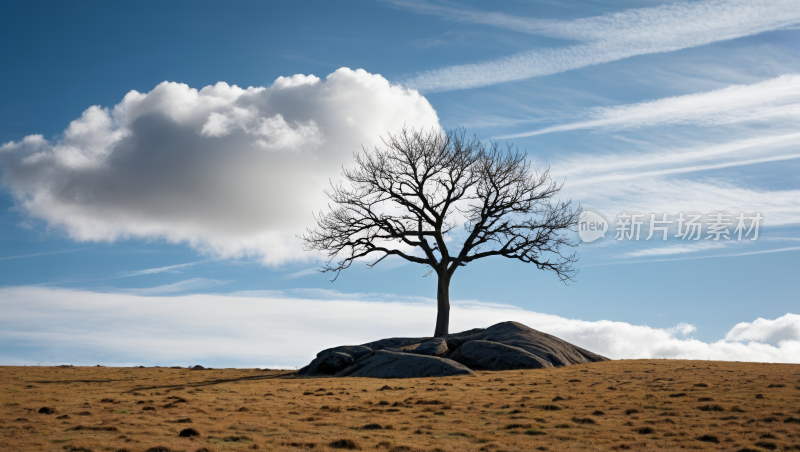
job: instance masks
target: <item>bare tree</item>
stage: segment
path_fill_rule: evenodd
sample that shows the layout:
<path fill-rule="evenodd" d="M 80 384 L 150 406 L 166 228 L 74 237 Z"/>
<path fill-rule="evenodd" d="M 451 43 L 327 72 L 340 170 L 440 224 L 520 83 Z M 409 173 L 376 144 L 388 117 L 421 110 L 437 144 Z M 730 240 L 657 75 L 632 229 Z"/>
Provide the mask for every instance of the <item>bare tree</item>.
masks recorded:
<path fill-rule="evenodd" d="M 571 201 L 562 202 L 552 199 L 563 188 L 549 176 L 549 170 L 540 173 L 532 170 L 526 154 L 509 145 L 502 147 L 496 140 L 484 145 L 475 137 L 467 138 L 464 129 L 424 131 L 404 128 L 398 133 L 382 139 L 384 146 L 355 153 L 355 166 L 341 173 L 350 186 L 339 183 L 326 192 L 334 204 L 327 213 L 316 216 L 317 227 L 301 235 L 306 250 L 320 250 L 330 256 L 322 271 L 335 273 L 334 280 L 356 260 L 366 260 L 370 268 L 388 256 L 398 256 L 408 261 L 430 267 L 438 278 L 438 312 L 434 336 L 439 337 L 449 334 L 449 286 L 455 270 L 478 259 L 493 256 L 501 256 L 533 264 L 539 269 L 553 271 L 564 284 L 571 282 L 577 272 L 573 266 L 578 257 L 568 249 L 577 245 L 567 234 L 577 223 L 579 209 L 571 208 Z M 460 224 L 464 224 L 465 232 L 459 235 L 453 231 Z M 447 238 L 463 238 L 461 246 Z"/>

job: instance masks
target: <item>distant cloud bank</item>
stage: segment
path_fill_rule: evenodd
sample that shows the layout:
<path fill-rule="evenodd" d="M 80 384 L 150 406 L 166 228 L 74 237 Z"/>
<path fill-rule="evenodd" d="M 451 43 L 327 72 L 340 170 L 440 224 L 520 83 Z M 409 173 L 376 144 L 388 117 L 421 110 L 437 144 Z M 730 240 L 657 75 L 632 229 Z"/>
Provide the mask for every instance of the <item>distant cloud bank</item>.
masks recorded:
<path fill-rule="evenodd" d="M 312 213 L 327 204 L 323 191 L 355 151 L 377 144 L 378 136 L 402 127 L 439 127 L 437 114 L 427 100 L 415 91 L 390 84 L 384 77 L 363 71 L 342 68 L 322 79 L 309 74 L 278 78 L 270 87 L 241 88 L 221 82 L 198 90 L 181 83 L 163 82 L 148 93 L 130 92 L 113 109 L 93 105 L 69 125 L 61 137 L 52 141 L 35 134 L 0 146 L 3 180 L 24 212 L 66 232 L 77 241 L 112 241 L 122 238 L 157 238 L 187 244 L 223 257 L 256 256 L 269 265 L 309 257 L 301 252 L 295 234 L 313 222 Z"/>
<path fill-rule="evenodd" d="M 161 365 L 259 366 L 288 367 L 304 365 L 321 349 L 337 345 L 362 343 L 385 337 L 430 335 L 435 317 L 435 302 L 417 298 L 407 298 L 378 294 L 345 294 L 322 291 L 269 292 L 226 295 L 201 294 L 171 297 L 158 297 L 34 287 L 0 288 L 0 342 L 6 345 L 0 350 L 1 364 L 52 364 Z M 605 320 L 589 322 L 529 311 L 506 305 L 458 301 L 452 307 L 451 330 L 458 331 L 514 320 L 614 359 L 641 359 L 660 358 L 799 363 L 800 359 L 800 315 L 790 313 L 776 319 L 761 319 L 735 325 L 723 340 L 711 343 L 692 339 L 695 326 L 683 323 L 671 328 L 659 328 Z"/>

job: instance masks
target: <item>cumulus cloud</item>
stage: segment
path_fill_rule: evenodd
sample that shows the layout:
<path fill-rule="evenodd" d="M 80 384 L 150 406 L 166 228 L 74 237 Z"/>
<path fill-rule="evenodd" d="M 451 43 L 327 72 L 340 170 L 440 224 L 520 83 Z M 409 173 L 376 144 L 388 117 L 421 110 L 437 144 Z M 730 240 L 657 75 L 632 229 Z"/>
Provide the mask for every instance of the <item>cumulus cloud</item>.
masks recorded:
<path fill-rule="evenodd" d="M 432 332 L 436 308 L 435 301 L 422 298 L 407 298 L 381 294 L 345 294 L 327 291 L 276 291 L 226 295 L 201 294 L 171 297 L 145 296 L 36 287 L 7 287 L 0 290 L 0 342 L 16 345 L 0 351 L 3 362 L 11 364 L 35 363 L 114 364 L 189 364 L 252 366 L 303 366 L 321 349 L 336 345 L 362 343 L 390 336 L 427 336 Z M 758 320 L 750 324 L 738 324 L 724 340 L 708 343 L 691 338 L 694 325 L 681 323 L 671 328 L 656 328 L 622 322 L 577 320 L 519 309 L 513 306 L 466 301 L 454 301 L 451 313 L 451 328 L 455 331 L 487 326 L 502 321 L 515 320 L 614 359 L 655 358 L 700 359 L 773 362 L 797 362 L 800 355 L 799 315 L 790 314 L 775 320 Z"/>
<path fill-rule="evenodd" d="M 789 74 L 751 85 L 734 85 L 713 91 L 672 97 L 634 104 L 609 107 L 596 108 L 586 113 L 588 120 L 549 127 L 534 131 L 510 135 L 502 138 L 513 138 L 580 129 L 606 128 L 611 130 L 681 124 L 692 124 L 704 126 L 727 124 L 749 121 L 769 121 L 773 124 L 779 120 L 796 122 L 800 114 L 800 75 Z"/>
<path fill-rule="evenodd" d="M 34 135 L 0 146 L 3 180 L 25 212 L 65 231 L 77 241 L 111 241 L 126 238 L 162 238 L 172 242 L 183 242 L 222 257 L 254 255 L 271 264 L 302 257 L 295 234 L 313 221 L 311 214 L 326 204 L 323 190 L 356 150 L 377 144 L 378 136 L 402 127 L 439 127 L 437 114 L 427 100 L 415 91 L 393 85 L 380 75 L 342 68 L 322 79 L 309 74 L 278 78 L 271 86 L 242 88 L 221 82 L 198 90 L 181 83 L 163 82 L 147 94 L 131 91 L 114 108 L 91 107 L 69 125 L 57 141 Z"/>
<path fill-rule="evenodd" d="M 735 325 L 728 333 L 725 339 L 729 341 L 750 341 L 769 342 L 800 341 L 800 315 L 790 313 L 773 320 L 760 318 L 750 323 L 744 322 Z"/>
<path fill-rule="evenodd" d="M 708 0 L 696 2 L 678 2 L 656 7 L 632 9 L 596 17 L 584 18 L 569 21 L 521 18 L 500 14 L 412 2 L 395 2 L 414 11 L 438 15 L 456 20 L 487 24 L 540 35 L 583 41 L 582 44 L 529 51 L 506 57 L 477 63 L 452 66 L 423 73 L 407 81 L 407 85 L 427 92 L 466 89 L 546 75 L 646 54 L 669 52 L 757 34 L 800 24 L 800 11 L 793 0 L 766 1 L 734 0 Z"/>

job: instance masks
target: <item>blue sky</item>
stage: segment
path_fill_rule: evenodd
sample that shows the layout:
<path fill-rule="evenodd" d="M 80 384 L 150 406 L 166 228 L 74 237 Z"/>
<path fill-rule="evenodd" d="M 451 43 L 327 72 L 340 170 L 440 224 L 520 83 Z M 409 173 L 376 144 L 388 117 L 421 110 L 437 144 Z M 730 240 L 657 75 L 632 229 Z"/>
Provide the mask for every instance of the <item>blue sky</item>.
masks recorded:
<path fill-rule="evenodd" d="M 501 257 L 477 262 L 457 271 L 451 286 L 455 329 L 488 326 L 487 319 L 518 319 L 615 358 L 682 357 L 796 362 L 800 345 L 797 268 L 800 256 L 800 44 L 800 9 L 795 1 L 605 2 L 348 2 L 79 2 L 4 2 L 0 9 L 0 43 L 5 69 L 0 76 L 0 300 L 7 315 L 0 319 L 0 363 L 179 364 L 296 366 L 325 346 L 388 334 L 425 336 L 433 327 L 431 303 L 437 285 L 420 266 L 389 260 L 372 269 L 354 265 L 334 283 L 314 270 L 319 257 L 301 250 L 295 234 L 313 223 L 311 212 L 325 206 L 320 190 L 360 146 L 402 125 L 464 127 L 482 139 L 511 141 L 565 184 L 562 196 L 603 213 L 613 224 L 605 239 L 580 245 L 577 282 L 565 287 L 555 276 Z M 708 214 L 716 211 L 762 213 L 759 240 L 681 241 L 672 230 L 668 241 L 614 241 L 614 219 L 619 212 Z M 251 344 L 234 354 L 214 347 L 226 342 Z M 203 324 L 217 335 L 199 335 L 192 326 Z M 291 349 L 299 335 L 317 339 Z M 275 331 L 260 333 L 256 317 Z M 373 326 L 359 327 L 362 314 Z M 160 328 L 145 325 L 158 316 Z"/>

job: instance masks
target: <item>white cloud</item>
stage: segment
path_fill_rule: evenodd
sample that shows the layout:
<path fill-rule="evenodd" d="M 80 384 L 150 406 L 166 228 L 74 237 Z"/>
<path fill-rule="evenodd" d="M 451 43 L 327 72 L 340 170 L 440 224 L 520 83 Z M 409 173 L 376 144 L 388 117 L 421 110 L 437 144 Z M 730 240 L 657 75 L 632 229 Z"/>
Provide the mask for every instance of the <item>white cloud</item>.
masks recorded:
<path fill-rule="evenodd" d="M 703 171 L 739 166 L 751 166 L 756 164 L 799 158 L 794 152 L 800 144 L 800 134 L 795 132 L 778 134 L 757 132 L 759 136 L 714 143 L 691 143 L 683 147 L 660 147 L 652 143 L 642 147 L 646 150 L 636 152 L 620 151 L 590 155 L 578 154 L 559 158 L 548 163 L 553 174 L 566 179 L 564 195 L 612 216 L 624 211 L 675 215 L 681 212 L 693 211 L 707 213 L 716 211 L 739 212 L 762 212 L 765 226 L 800 224 L 800 189 L 774 189 L 755 186 L 719 176 L 712 177 L 704 176 Z"/>
<path fill-rule="evenodd" d="M 104 364 L 199 364 L 216 366 L 222 363 L 239 365 L 303 366 L 320 350 L 335 345 L 363 343 L 380 338 L 398 336 L 427 336 L 432 332 L 435 315 L 435 302 L 424 300 L 386 301 L 397 297 L 384 294 L 344 294 L 332 292 L 322 300 L 314 294 L 271 292 L 246 296 L 201 294 L 171 297 L 154 297 L 35 287 L 7 287 L 0 290 L 0 341 L 26 349 L 16 357 L 13 347 L 4 347 L 0 359 L 9 364 L 28 362 L 89 364 L 102 359 Z M 696 330 L 693 325 L 681 323 L 672 328 L 658 328 L 605 320 L 592 322 L 527 311 L 512 306 L 461 301 L 453 303 L 451 325 L 453 331 L 488 326 L 501 321 L 514 320 L 612 358 L 661 358 L 785 362 L 798 362 L 800 355 L 800 337 L 797 333 L 798 315 L 789 314 L 774 321 L 760 319 L 753 323 L 736 325 L 725 340 L 709 343 L 686 337 Z M 786 324 L 791 322 L 795 329 L 789 334 Z M 777 345 L 759 342 L 777 340 Z"/>
<path fill-rule="evenodd" d="M 313 268 L 309 268 L 292 273 L 288 275 L 284 276 L 284 278 L 291 279 L 299 278 L 301 277 L 319 273 L 319 271 L 320 271 L 318 267 L 311 267 Z"/>
<path fill-rule="evenodd" d="M 204 260 L 167 266 L 146 269 L 142 270 L 122 272 L 117 275 L 117 277 L 129 277 L 169 272 L 178 272 L 178 269 L 186 268 L 210 262 L 216 261 L 218 259 L 206 259 Z"/>
<path fill-rule="evenodd" d="M 79 248 L 81 249 L 68 250 L 64 250 L 48 252 L 29 254 L 24 255 L 8 256 L 0 257 L 0 260 L 6 260 L 23 258 L 34 257 L 57 254 L 69 253 L 81 251 L 88 249 L 86 248 Z"/>
<path fill-rule="evenodd" d="M 697 256 L 686 256 L 674 258 L 653 259 L 634 261 L 615 261 L 596 264 L 585 265 L 588 266 L 601 266 L 612 265 L 629 264 L 646 263 L 665 262 L 687 260 L 707 259 L 726 258 L 748 256 L 763 254 L 767 254 L 800 251 L 800 247 L 789 247 L 787 248 L 769 249 L 747 252 Z"/>
<path fill-rule="evenodd" d="M 60 139 L 51 142 L 36 134 L 0 147 L 3 180 L 25 212 L 67 232 L 70 237 L 79 241 L 112 241 L 132 237 L 165 239 L 171 242 L 185 242 L 205 252 L 224 257 L 256 256 L 268 264 L 309 257 L 300 250 L 295 234 L 313 222 L 311 213 L 327 204 L 323 192 L 330 178 L 335 178 L 354 151 L 375 145 L 380 135 L 403 127 L 438 127 L 438 116 L 427 100 L 415 91 L 392 85 L 381 76 L 343 67 L 324 79 L 303 75 L 279 78 L 269 87 L 243 89 L 223 82 L 197 90 L 182 84 L 164 82 L 148 93 L 130 92 L 113 109 L 92 106 L 70 124 Z"/>
<path fill-rule="evenodd" d="M 685 244 L 662 246 L 627 252 L 622 255 L 624 257 L 643 257 L 691 253 L 713 249 L 724 248 L 727 244 L 724 242 L 698 242 L 700 243 Z"/>
<path fill-rule="evenodd" d="M 588 43 L 563 47 L 534 50 L 494 60 L 448 67 L 423 73 L 407 81 L 407 85 L 427 92 L 443 91 L 472 88 L 556 73 L 644 54 L 668 52 L 761 33 L 767 31 L 800 25 L 800 10 L 794 0 L 764 1 L 738 0 L 707 0 L 688 3 L 680 2 L 649 8 L 631 9 L 611 14 L 568 21 L 516 18 L 506 15 L 407 2 L 396 2 L 416 11 L 441 15 L 452 19 L 488 24 L 541 35 L 584 41 Z"/>
<path fill-rule="evenodd" d="M 549 127 L 534 131 L 510 135 L 501 138 L 513 138 L 531 136 L 547 133 L 584 129 L 605 128 L 610 130 L 680 124 L 691 124 L 705 126 L 751 121 L 769 121 L 773 126 L 778 120 L 789 121 L 794 125 L 800 117 L 800 75 L 790 74 L 749 85 L 734 85 L 713 91 L 666 98 L 635 104 L 596 108 L 585 114 L 592 119 Z"/>
<path fill-rule="evenodd" d="M 790 313 L 773 320 L 760 318 L 751 323 L 743 322 L 736 325 L 728 332 L 725 339 L 729 341 L 750 341 L 769 342 L 800 341 L 800 315 Z"/>
<path fill-rule="evenodd" d="M 181 281 L 174 283 L 154 287 L 144 288 L 134 288 L 121 290 L 122 292 L 137 295 L 156 295 L 177 293 L 203 290 L 227 284 L 231 281 L 227 281 L 204 278 L 192 278 L 192 279 Z"/>

